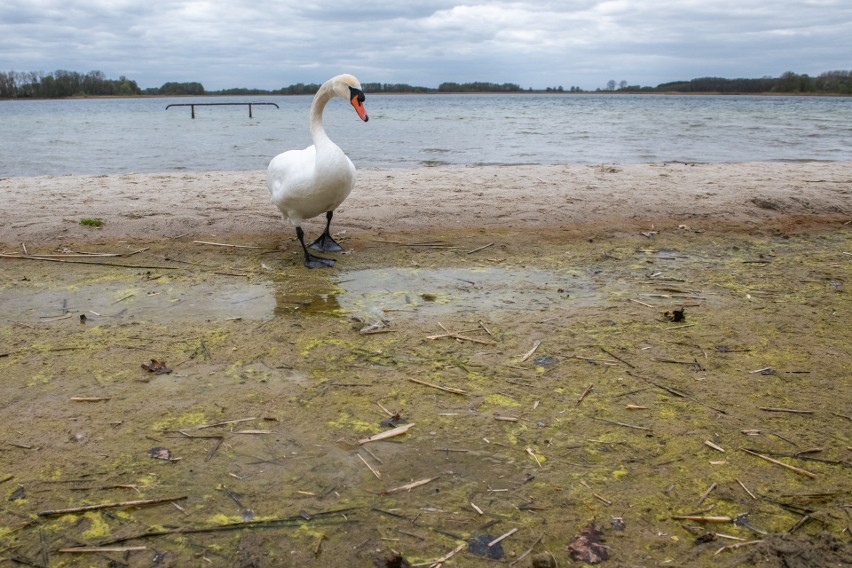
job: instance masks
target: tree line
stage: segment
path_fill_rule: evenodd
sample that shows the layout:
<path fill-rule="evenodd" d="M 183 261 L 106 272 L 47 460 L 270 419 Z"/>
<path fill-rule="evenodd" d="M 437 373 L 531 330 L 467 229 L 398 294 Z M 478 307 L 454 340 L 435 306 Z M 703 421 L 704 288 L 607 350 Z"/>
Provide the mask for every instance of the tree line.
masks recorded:
<path fill-rule="evenodd" d="M 797 74 L 793 72 L 787 72 L 776 78 L 767 77 L 755 79 L 728 79 L 713 77 L 698 78 L 687 81 L 665 83 L 656 87 L 656 91 L 695 92 L 741 93 L 811 93 L 852 94 L 852 71 L 839 70 L 826 72 L 812 78 L 806 74 Z"/>
<path fill-rule="evenodd" d="M 116 80 L 107 78 L 102 71 L 91 71 L 85 74 L 73 71 L 59 70 L 51 73 L 35 72 L 0 72 L 0 98 L 64 98 L 76 96 L 128 96 L 141 95 L 142 91 L 136 82 L 123 76 Z"/>
<path fill-rule="evenodd" d="M 148 95 L 172 96 L 191 95 L 314 95 L 321 85 L 314 83 L 299 83 L 273 90 L 239 88 L 207 91 L 200 82 L 167 82 L 160 87 L 141 89 L 136 82 L 123 76 L 116 80 L 107 78 L 102 71 L 91 71 L 85 74 L 72 71 L 59 70 L 51 73 L 35 72 L 0 72 L 0 99 L 21 98 L 63 98 L 79 96 L 125 96 Z M 852 70 L 827 71 L 815 77 L 788 71 L 779 77 L 729 79 L 716 77 L 707 77 L 664 83 L 654 87 L 647 87 L 609 80 L 605 88 L 588 91 L 576 86 L 564 90 L 562 86 L 546 88 L 545 92 L 569 93 L 598 92 L 659 92 L 749 94 L 771 93 L 786 94 L 835 94 L 852 95 Z M 517 84 L 511 83 L 471 82 L 467 83 L 445 82 L 434 88 L 415 86 L 403 83 L 376 83 L 363 83 L 364 90 L 369 93 L 456 93 L 479 92 L 507 93 L 525 91 Z"/>

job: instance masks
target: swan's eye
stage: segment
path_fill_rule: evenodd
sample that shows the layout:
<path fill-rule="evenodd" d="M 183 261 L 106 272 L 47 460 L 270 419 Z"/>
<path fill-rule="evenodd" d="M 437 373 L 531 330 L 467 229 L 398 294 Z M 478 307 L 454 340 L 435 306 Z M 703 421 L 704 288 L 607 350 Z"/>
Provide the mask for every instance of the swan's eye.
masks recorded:
<path fill-rule="evenodd" d="M 359 89 L 354 88 L 350 86 L 349 88 L 350 92 L 350 100 L 357 98 L 358 102 L 363 103 L 365 100 L 365 96 L 363 92 Z"/>

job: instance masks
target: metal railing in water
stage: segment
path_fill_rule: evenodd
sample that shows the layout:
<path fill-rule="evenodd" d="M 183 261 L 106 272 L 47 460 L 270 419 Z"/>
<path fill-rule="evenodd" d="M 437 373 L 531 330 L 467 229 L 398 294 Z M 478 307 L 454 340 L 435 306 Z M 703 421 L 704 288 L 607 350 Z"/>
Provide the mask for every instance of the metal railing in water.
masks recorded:
<path fill-rule="evenodd" d="M 170 104 L 166 106 L 166 111 L 171 107 L 184 107 L 188 106 L 191 107 L 191 118 L 195 120 L 195 106 L 248 106 L 249 114 L 249 118 L 253 118 L 252 107 L 265 105 L 274 106 L 280 108 L 276 103 L 264 102 L 250 102 L 246 103 L 232 102 L 222 102 L 218 103 L 180 103 Z"/>

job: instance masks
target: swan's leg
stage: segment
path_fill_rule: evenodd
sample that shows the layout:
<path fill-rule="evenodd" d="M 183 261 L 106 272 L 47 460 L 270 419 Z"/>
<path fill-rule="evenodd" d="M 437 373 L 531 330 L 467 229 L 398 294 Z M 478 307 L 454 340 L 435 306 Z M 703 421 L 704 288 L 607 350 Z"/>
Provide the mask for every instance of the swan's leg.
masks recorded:
<path fill-rule="evenodd" d="M 296 230 L 297 236 L 304 251 L 305 258 L 304 259 L 304 265 L 308 268 L 315 268 L 330 267 L 334 265 L 335 261 L 334 259 L 329 259 L 315 256 L 309 253 L 304 241 L 304 233 L 301 227 L 297 225 Z"/>
<path fill-rule="evenodd" d="M 333 210 L 326 213 L 327 223 L 325 229 L 321 235 L 314 242 L 309 245 L 310 248 L 327 252 L 339 252 L 344 249 L 330 236 L 330 225 L 333 214 Z"/>

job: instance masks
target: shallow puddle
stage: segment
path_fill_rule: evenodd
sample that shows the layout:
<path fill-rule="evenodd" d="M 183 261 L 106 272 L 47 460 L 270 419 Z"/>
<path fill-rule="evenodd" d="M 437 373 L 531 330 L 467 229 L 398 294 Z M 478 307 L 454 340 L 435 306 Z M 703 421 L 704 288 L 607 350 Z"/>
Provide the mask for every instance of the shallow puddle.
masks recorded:
<path fill-rule="evenodd" d="M 315 280 L 312 289 L 293 291 L 285 284 L 268 282 L 251 283 L 211 284 L 174 281 L 166 284 L 151 283 L 129 286 L 125 283 L 93 283 L 35 292 L 27 289 L 9 289 L 0 298 L 0 311 L 13 321 L 46 322 L 82 316 L 91 324 L 135 321 L 165 323 L 177 321 L 203 322 L 227 319 L 264 320 L 278 316 L 323 314 L 337 316 L 345 313 L 372 320 L 392 316 L 396 319 L 411 317 L 426 318 L 455 313 L 545 309 L 549 307 L 588 307 L 598 300 L 594 284 L 583 276 L 531 268 L 515 269 L 495 267 L 476 268 L 382 268 L 348 271 L 339 276 Z"/>
<path fill-rule="evenodd" d="M 446 314 L 471 312 L 486 313 L 498 310 L 530 310 L 557 305 L 563 307 L 569 304 L 579 307 L 592 305 L 597 297 L 592 283 L 576 274 L 559 274 L 545 270 L 528 268 L 518 269 L 494 267 L 448 268 L 432 269 L 410 268 L 383 268 L 354 271 L 344 275 L 339 282 L 341 292 L 337 297 L 340 307 L 364 318 L 380 319 L 391 313 L 411 314 L 423 318 Z"/>
<path fill-rule="evenodd" d="M 131 321 L 166 323 L 178 321 L 200 322 L 232 318 L 261 319 L 272 317 L 275 305 L 271 286 L 267 284 L 188 284 L 176 282 L 165 285 L 156 284 L 129 286 L 125 283 L 98 283 L 34 292 L 24 289 L 8 289 L 0 297 L 0 313 L 13 320 L 32 322 L 47 322 L 83 316 L 89 324 L 117 323 Z"/>

